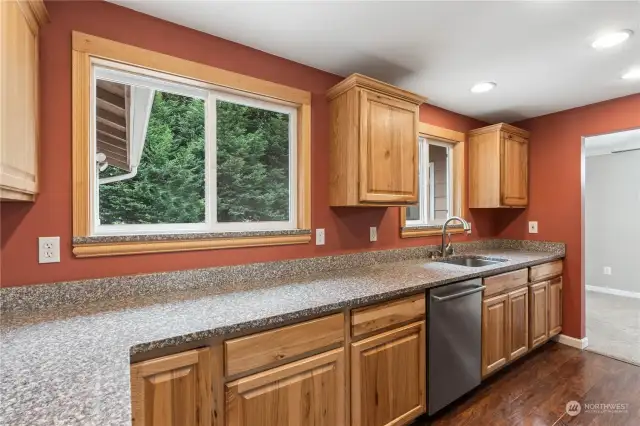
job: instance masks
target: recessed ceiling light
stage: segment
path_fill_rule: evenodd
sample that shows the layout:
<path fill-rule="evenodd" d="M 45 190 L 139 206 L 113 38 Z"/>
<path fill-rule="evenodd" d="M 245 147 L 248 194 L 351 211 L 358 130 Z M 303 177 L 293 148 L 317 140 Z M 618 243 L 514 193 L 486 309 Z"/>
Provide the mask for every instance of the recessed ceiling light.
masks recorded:
<path fill-rule="evenodd" d="M 487 92 L 493 89 L 497 86 L 497 83 L 493 82 L 481 82 L 476 84 L 471 88 L 471 92 L 476 93 L 482 93 Z"/>
<path fill-rule="evenodd" d="M 592 47 L 596 49 L 604 49 L 612 47 L 621 43 L 627 40 L 634 32 L 630 30 L 623 30 L 615 32 L 606 34 L 598 38 L 592 43 Z"/>
<path fill-rule="evenodd" d="M 625 79 L 631 80 L 640 79 L 640 68 L 636 68 L 629 71 L 622 75 L 622 78 Z"/>

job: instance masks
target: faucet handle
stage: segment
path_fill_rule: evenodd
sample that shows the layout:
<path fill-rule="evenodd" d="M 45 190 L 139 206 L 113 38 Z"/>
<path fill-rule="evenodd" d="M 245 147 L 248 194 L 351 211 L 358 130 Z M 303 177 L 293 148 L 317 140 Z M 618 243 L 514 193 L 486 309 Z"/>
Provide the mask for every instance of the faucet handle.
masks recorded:
<path fill-rule="evenodd" d="M 447 233 L 448 242 L 446 247 L 445 250 L 446 255 L 455 255 L 455 251 L 451 240 L 451 233 Z"/>

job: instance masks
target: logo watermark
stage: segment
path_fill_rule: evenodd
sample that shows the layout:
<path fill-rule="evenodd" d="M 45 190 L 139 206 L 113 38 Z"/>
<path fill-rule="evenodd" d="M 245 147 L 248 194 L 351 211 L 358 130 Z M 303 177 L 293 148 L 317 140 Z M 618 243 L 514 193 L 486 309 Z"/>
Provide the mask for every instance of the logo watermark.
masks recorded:
<path fill-rule="evenodd" d="M 617 402 L 597 403 L 591 402 L 582 404 L 577 401 L 569 401 L 566 405 L 565 410 L 568 415 L 574 417 L 580 414 L 581 412 L 593 414 L 625 414 L 629 412 L 629 404 Z"/>
<path fill-rule="evenodd" d="M 629 403 L 583 403 L 584 411 L 589 413 L 602 414 L 607 413 L 620 414 L 629 413 Z"/>
<path fill-rule="evenodd" d="M 579 402 L 575 401 L 568 401 L 566 405 L 566 413 L 570 415 L 571 416 L 577 416 L 581 411 L 581 405 Z"/>

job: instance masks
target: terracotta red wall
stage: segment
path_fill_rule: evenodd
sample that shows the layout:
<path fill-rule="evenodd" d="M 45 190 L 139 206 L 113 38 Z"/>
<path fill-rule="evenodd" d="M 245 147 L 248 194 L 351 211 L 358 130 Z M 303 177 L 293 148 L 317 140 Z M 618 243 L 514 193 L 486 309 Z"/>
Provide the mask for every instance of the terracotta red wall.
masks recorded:
<path fill-rule="evenodd" d="M 182 27 L 105 2 L 49 2 L 47 4 L 52 22 L 44 27 L 41 34 L 41 136 L 40 195 L 35 203 L 4 203 L 0 204 L 1 224 L 1 286 L 16 286 L 48 282 L 203 267 L 335 254 L 424 244 L 439 239 L 399 239 L 399 209 L 332 209 L 328 207 L 328 104 L 323 93 L 342 78 L 209 35 Z M 295 87 L 312 92 L 312 228 L 326 228 L 326 245 L 318 247 L 312 244 L 263 248 L 256 248 L 89 259 L 75 259 L 71 252 L 71 30 L 76 30 Z M 422 121 L 464 132 L 484 124 L 478 121 L 425 104 L 421 111 Z M 41 265 L 37 263 L 37 240 L 38 236 L 61 236 L 61 263 Z M 479 213 L 474 218 L 474 236 L 493 232 L 485 215 Z M 368 242 L 368 227 L 379 226 L 377 243 Z"/>
<path fill-rule="evenodd" d="M 585 337 L 585 315 L 584 270 L 582 266 L 583 229 L 582 214 L 581 157 L 582 137 L 640 127 L 640 94 L 629 96 L 556 113 L 531 119 L 514 124 L 530 131 L 530 203 L 526 211 L 506 210 L 496 214 L 496 232 L 499 237 L 508 238 L 559 241 L 566 243 L 567 251 L 565 262 L 563 314 L 564 324 L 563 334 L 578 338 Z M 527 225 L 528 220 L 538 221 L 539 234 L 528 234 Z"/>

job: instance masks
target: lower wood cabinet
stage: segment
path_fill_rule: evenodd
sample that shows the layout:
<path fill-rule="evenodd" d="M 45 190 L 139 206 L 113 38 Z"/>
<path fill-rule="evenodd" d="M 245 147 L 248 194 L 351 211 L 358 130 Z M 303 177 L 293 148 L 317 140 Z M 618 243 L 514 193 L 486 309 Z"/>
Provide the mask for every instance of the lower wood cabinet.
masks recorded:
<path fill-rule="evenodd" d="M 562 277 L 557 275 L 562 273 L 563 266 L 562 259 L 526 269 L 502 274 L 484 279 L 485 287 L 482 314 L 482 378 L 486 377 L 506 365 L 546 342 L 552 337 L 560 333 L 562 329 Z M 526 284 L 528 279 L 541 277 L 546 280 Z"/>
<path fill-rule="evenodd" d="M 426 346 L 425 299 L 423 293 L 402 299 L 386 302 L 229 340 L 212 342 L 211 346 L 131 364 L 132 418 L 133 426 L 404 426 L 426 411 Z M 482 309 L 482 376 L 486 377 L 559 333 L 562 327 L 562 277 L 558 276 L 541 282 L 525 284 L 527 269 L 488 278 Z M 540 266 L 538 275 L 562 269 L 555 263 L 553 268 Z"/>
<path fill-rule="evenodd" d="M 549 296 L 549 282 L 545 281 L 540 283 L 529 285 L 529 315 L 530 329 L 529 344 L 532 349 L 542 344 L 548 340 L 549 336 L 548 330 L 549 318 L 548 304 Z"/>
<path fill-rule="evenodd" d="M 509 298 L 508 294 L 504 294 L 483 300 L 482 323 L 482 376 L 484 377 L 499 369 L 507 363 L 510 355 L 509 342 L 510 337 L 509 318 Z"/>
<path fill-rule="evenodd" d="M 294 362 L 234 381 L 226 385 L 226 426 L 290 426 L 294 425 L 323 426 L 344 426 L 345 420 L 344 348 L 335 350 Z"/>
<path fill-rule="evenodd" d="M 483 300 L 482 341 L 482 377 L 487 376 L 528 352 L 529 348 L 528 335 L 529 324 L 528 317 L 528 287 L 525 287 Z"/>
<path fill-rule="evenodd" d="M 132 414 L 132 426 L 211 426 L 212 400 L 211 393 L 212 373 L 211 356 L 208 348 L 203 348 L 138 363 L 131 365 Z"/>
<path fill-rule="evenodd" d="M 557 277 L 549 281 L 549 322 L 548 326 L 549 332 L 548 331 L 549 338 L 559 334 L 562 329 L 562 295 L 563 281 L 562 277 Z"/>
<path fill-rule="evenodd" d="M 426 368 L 425 321 L 420 321 L 351 344 L 351 426 L 395 426 L 404 425 L 426 411 Z"/>

